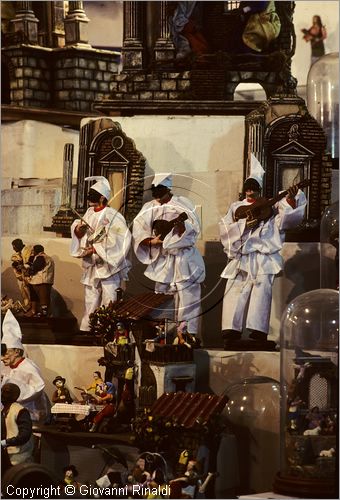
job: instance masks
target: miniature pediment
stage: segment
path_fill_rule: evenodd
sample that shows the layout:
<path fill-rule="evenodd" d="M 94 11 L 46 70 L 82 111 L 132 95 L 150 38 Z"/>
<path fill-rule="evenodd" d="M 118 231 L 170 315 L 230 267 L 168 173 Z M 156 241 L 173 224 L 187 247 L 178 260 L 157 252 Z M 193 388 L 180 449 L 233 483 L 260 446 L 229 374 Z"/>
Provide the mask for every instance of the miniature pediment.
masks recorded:
<path fill-rule="evenodd" d="M 303 145 L 298 142 L 294 140 L 291 141 L 290 141 L 286 144 L 282 146 L 281 146 L 274 151 L 272 152 L 272 156 L 274 157 L 281 156 L 279 157 L 286 156 L 296 156 L 309 157 L 313 157 L 315 154 Z"/>
<path fill-rule="evenodd" d="M 101 158 L 98 160 L 102 163 L 114 163 L 116 164 L 127 165 L 130 161 L 126 158 L 114 148 L 110 152 L 106 154 Z"/>

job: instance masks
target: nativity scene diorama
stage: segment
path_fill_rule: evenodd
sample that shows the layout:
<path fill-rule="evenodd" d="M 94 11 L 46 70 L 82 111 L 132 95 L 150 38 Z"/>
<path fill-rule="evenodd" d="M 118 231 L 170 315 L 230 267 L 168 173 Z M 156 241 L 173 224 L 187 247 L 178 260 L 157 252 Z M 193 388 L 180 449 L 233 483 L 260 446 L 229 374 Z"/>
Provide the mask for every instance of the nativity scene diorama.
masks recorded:
<path fill-rule="evenodd" d="M 69 120 L 75 130 L 65 132 L 58 167 L 63 176 L 40 189 L 39 183 L 13 180 L 5 194 L 15 207 L 23 204 L 17 223 L 5 230 L 10 248 L 1 303 L 2 321 L 2 494 L 6 499 L 11 485 L 54 486 L 59 499 L 68 496 L 95 498 L 233 498 L 262 491 L 254 476 L 263 477 L 264 490 L 307 498 L 332 498 L 338 490 L 338 279 L 329 279 L 338 272 L 338 214 L 334 204 L 334 168 L 338 155 L 329 145 L 329 136 L 298 93 L 291 66 L 295 51 L 294 2 L 123 2 L 122 62 L 118 72 L 117 52 L 91 47 L 87 34 L 86 2 L 9 2 L 4 12 L 3 57 L 6 113 L 11 108 L 50 110 L 54 125 Z M 236 406 L 235 385 L 246 383 L 261 388 L 261 381 L 270 382 L 282 398 L 269 417 L 256 399 L 250 390 Z M 260 84 L 266 95 L 262 101 L 235 101 L 236 86 L 247 82 Z M 34 216 L 34 207 L 41 202 L 39 189 L 54 201 Z M 262 465 L 265 446 L 273 457 L 272 464 Z M 242 427 L 249 417 L 258 434 Z M 19 87 L 18 74 L 33 76 Z M 34 192 L 37 200 L 22 196 Z M 51 82 L 43 87 L 42 75 Z M 77 132 L 77 157 L 73 136 Z M 276 466 L 276 475 L 267 472 Z"/>

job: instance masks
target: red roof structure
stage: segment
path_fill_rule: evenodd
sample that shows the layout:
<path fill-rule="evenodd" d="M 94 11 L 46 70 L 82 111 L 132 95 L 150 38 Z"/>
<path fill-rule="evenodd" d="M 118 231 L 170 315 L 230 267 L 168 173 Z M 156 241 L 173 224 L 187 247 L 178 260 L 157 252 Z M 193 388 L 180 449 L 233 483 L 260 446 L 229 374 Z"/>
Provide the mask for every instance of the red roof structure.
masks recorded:
<path fill-rule="evenodd" d="M 207 424 L 212 417 L 221 413 L 229 399 L 225 396 L 218 396 L 211 394 L 194 393 L 184 392 L 177 392 L 175 393 L 165 393 L 160 396 L 150 409 L 150 414 L 155 417 L 162 417 L 176 419 L 179 426 L 189 429 L 193 428 L 196 424 L 203 425 Z"/>
<path fill-rule="evenodd" d="M 165 294 L 157 294 L 153 292 L 147 292 L 149 293 L 140 294 L 126 299 L 118 303 L 115 303 L 115 309 L 118 315 L 122 316 L 126 315 L 131 319 L 135 321 L 146 318 L 153 310 L 159 308 L 163 304 L 168 301 L 172 299 L 172 296 Z"/>

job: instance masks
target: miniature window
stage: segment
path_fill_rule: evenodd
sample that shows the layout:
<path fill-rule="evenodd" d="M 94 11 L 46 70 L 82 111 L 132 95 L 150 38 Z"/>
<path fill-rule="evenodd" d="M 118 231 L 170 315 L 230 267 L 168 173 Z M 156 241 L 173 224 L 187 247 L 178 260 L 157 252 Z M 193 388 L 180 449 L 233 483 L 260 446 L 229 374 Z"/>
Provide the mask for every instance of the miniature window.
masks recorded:
<path fill-rule="evenodd" d="M 227 1 L 225 2 L 224 3 L 224 13 L 227 13 L 231 11 L 239 8 L 240 1 Z"/>

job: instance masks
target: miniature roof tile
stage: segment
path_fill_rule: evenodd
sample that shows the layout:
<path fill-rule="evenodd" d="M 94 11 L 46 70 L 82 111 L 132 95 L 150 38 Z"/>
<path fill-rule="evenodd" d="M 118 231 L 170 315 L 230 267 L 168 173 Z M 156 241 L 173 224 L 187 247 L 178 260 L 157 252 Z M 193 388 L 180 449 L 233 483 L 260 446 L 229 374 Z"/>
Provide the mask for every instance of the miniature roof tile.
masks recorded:
<path fill-rule="evenodd" d="M 221 413 L 229 399 L 225 396 L 217 396 L 212 394 L 192 393 L 178 391 L 177 393 L 165 393 L 156 400 L 150 411 L 152 416 L 159 417 L 176 418 L 178 425 L 188 429 L 193 428 L 195 424 L 206 425 L 212 417 Z"/>
<path fill-rule="evenodd" d="M 172 299 L 172 297 L 166 294 L 157 294 L 153 292 L 147 292 L 149 293 L 140 294 L 129 298 L 115 305 L 116 313 L 122 316 L 126 315 L 130 317 L 131 319 L 136 321 L 147 317 L 152 311 L 160 306 L 166 302 Z"/>

